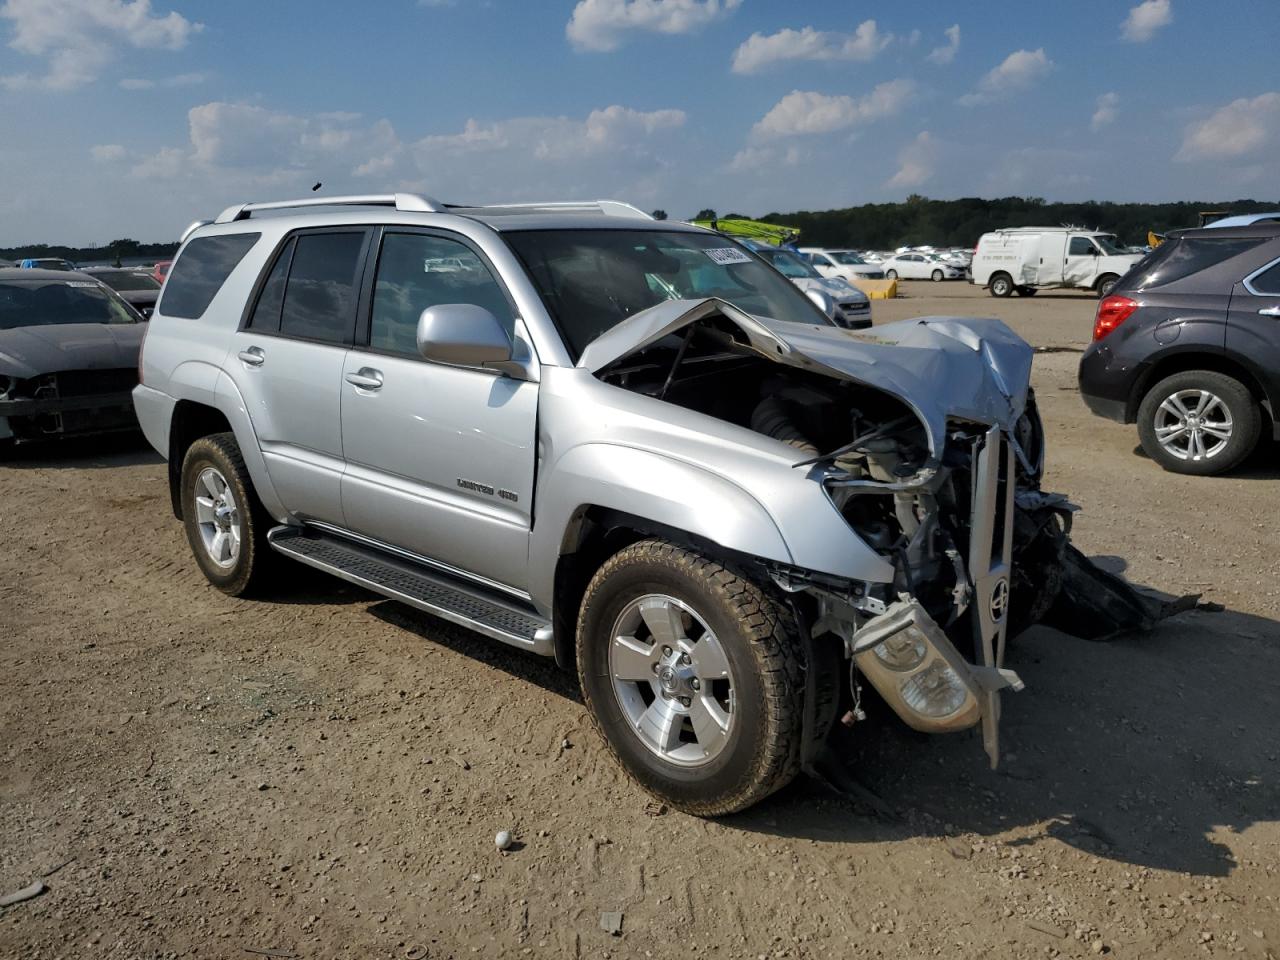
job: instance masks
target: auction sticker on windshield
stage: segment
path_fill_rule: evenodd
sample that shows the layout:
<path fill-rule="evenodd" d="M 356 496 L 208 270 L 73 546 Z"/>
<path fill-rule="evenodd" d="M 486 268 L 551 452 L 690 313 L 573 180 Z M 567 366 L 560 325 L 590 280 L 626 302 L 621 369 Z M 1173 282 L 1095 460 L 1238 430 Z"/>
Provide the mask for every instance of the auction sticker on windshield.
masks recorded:
<path fill-rule="evenodd" d="M 722 265 L 751 262 L 751 258 L 742 251 L 736 248 L 711 248 L 703 251 L 707 256 L 716 263 Z"/>

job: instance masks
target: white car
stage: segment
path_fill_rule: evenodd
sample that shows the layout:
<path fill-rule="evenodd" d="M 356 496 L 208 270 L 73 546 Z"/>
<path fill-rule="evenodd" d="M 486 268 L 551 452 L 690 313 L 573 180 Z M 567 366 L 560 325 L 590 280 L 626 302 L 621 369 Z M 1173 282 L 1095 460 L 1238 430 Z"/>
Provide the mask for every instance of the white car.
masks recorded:
<path fill-rule="evenodd" d="M 855 250 L 836 248 L 800 247 L 799 252 L 822 276 L 842 278 L 850 282 L 860 279 L 883 279 L 886 275 L 879 265 L 868 263 Z"/>
<path fill-rule="evenodd" d="M 979 241 L 972 264 L 972 283 L 988 288 L 994 297 L 1007 297 L 1014 293 L 1026 297 L 1043 288 L 1086 289 L 1095 291 L 1100 298 L 1107 296 L 1117 281 L 1140 259 L 1142 255 L 1128 253 L 1117 245 L 1115 235 L 1100 231 L 1063 227 L 1019 227 L 998 230 L 983 234 Z"/>
<path fill-rule="evenodd" d="M 967 273 L 963 267 L 939 259 L 935 259 L 934 255 L 916 252 L 909 252 L 886 259 L 882 265 L 886 278 L 923 279 L 938 281 L 949 279 L 964 279 Z"/>

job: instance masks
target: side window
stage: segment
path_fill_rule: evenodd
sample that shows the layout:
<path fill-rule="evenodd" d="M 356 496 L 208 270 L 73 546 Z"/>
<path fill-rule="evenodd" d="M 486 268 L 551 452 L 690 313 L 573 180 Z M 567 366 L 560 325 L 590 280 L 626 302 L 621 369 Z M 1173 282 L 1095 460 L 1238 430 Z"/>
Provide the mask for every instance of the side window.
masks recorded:
<path fill-rule="evenodd" d="M 1068 254 L 1070 256 L 1088 256 L 1093 254 L 1096 250 L 1091 240 L 1087 237 L 1076 236 L 1070 239 Z"/>
<path fill-rule="evenodd" d="M 421 234 L 386 233 L 379 258 L 373 296 L 369 346 L 375 349 L 417 356 L 416 334 L 418 318 L 424 309 L 443 304 L 468 304 L 484 307 L 494 314 L 510 336 L 514 326 L 514 315 L 502 289 L 484 262 L 466 245 L 446 238 Z"/>
<path fill-rule="evenodd" d="M 1252 279 L 1249 284 L 1255 294 L 1270 296 L 1280 296 L 1280 261 Z"/>
<path fill-rule="evenodd" d="M 296 242 L 291 239 L 277 258 L 266 281 L 261 289 L 257 303 L 247 325 L 249 329 L 271 332 L 279 332 L 286 281 Z"/>
<path fill-rule="evenodd" d="M 158 309 L 165 316 L 189 319 L 199 319 L 230 274 L 261 236 L 256 233 L 230 234 L 195 238 L 187 244 L 169 274 Z"/>
<path fill-rule="evenodd" d="M 288 270 L 279 332 L 286 336 L 333 343 L 350 343 L 353 328 L 361 257 L 366 234 L 362 232 L 330 232 L 299 235 L 294 242 L 293 254 Z"/>

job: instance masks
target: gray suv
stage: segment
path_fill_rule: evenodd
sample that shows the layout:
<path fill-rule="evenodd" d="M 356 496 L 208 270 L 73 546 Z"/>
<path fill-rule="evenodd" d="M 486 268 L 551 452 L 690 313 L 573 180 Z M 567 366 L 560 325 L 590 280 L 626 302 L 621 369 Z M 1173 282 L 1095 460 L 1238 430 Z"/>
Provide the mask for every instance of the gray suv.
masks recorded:
<path fill-rule="evenodd" d="M 1028 385 L 1033 351 L 997 320 L 928 318 L 851 332 L 747 248 L 705 229 L 652 219 L 621 202 L 461 207 L 401 194 L 235 206 L 188 231 L 150 323 L 134 400 L 147 438 L 168 459 L 173 509 L 209 582 L 235 596 L 278 584 L 276 561 L 285 556 L 576 670 L 588 710 L 615 757 L 644 788 L 682 810 L 709 816 L 739 810 L 765 797 L 815 761 L 837 716 L 856 722 L 871 689 L 913 729 L 938 733 L 978 726 L 995 763 L 1000 690 L 1022 684 L 1003 664 L 1007 636 L 1052 608 L 1076 556 L 1065 540 L 1070 506 L 1039 490 L 1043 435 Z"/>

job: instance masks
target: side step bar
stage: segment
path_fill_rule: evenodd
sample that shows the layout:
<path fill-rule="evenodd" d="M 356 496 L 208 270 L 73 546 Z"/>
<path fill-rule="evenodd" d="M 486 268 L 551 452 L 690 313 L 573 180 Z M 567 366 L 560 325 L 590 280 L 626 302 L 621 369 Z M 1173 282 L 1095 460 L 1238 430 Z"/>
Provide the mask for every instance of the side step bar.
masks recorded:
<path fill-rule="evenodd" d="M 371 547 L 310 528 L 282 525 L 268 532 L 268 541 L 275 550 L 298 561 L 398 601 L 516 647 L 545 656 L 554 656 L 551 625 L 530 609 L 412 562 Z"/>

